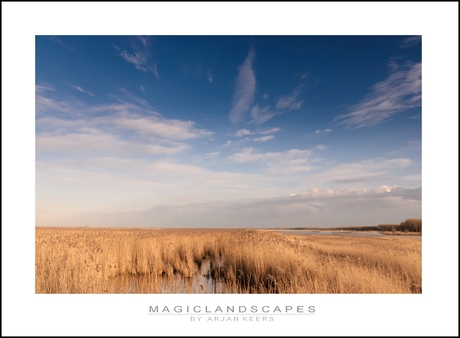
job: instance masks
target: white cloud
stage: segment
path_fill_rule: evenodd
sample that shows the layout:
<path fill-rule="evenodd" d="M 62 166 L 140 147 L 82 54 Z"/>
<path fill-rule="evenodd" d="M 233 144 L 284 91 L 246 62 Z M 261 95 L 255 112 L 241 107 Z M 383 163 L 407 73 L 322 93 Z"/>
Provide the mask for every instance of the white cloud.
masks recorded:
<path fill-rule="evenodd" d="M 98 130 L 90 130 L 86 129 L 78 132 L 63 134 L 56 133 L 52 134 L 48 133 L 41 133 L 36 136 L 36 150 L 37 158 L 44 156 L 58 156 L 62 157 L 83 156 L 89 157 L 94 156 L 130 156 L 142 154 L 165 154 L 170 155 L 179 153 L 188 148 L 186 144 L 181 143 L 157 144 L 151 144 L 134 141 L 125 140 L 115 135 L 102 132 Z"/>
<path fill-rule="evenodd" d="M 268 134 L 275 133 L 281 130 L 281 129 L 277 127 L 275 128 L 271 128 L 271 129 L 259 132 L 258 134 L 264 135 Z"/>
<path fill-rule="evenodd" d="M 204 155 L 209 158 L 214 158 L 218 157 L 218 156 L 220 153 L 220 151 L 217 152 L 207 153 Z"/>
<path fill-rule="evenodd" d="M 274 138 L 276 136 L 272 135 L 266 135 L 268 136 L 264 136 L 259 138 L 254 138 L 253 141 L 260 142 L 265 142 Z"/>
<path fill-rule="evenodd" d="M 269 120 L 275 116 L 281 114 L 281 112 L 271 111 L 270 112 L 269 106 L 267 106 L 261 109 L 257 103 L 251 110 L 251 119 L 252 117 L 251 123 L 257 124 L 261 124 Z"/>
<path fill-rule="evenodd" d="M 399 186 L 395 185 L 391 186 L 385 185 L 379 187 L 374 190 L 377 193 L 383 193 L 390 192 Z"/>
<path fill-rule="evenodd" d="M 234 136 L 239 137 L 247 135 L 251 135 L 253 133 L 247 129 L 241 129 L 237 131 L 234 135 Z"/>
<path fill-rule="evenodd" d="M 288 111 L 300 109 L 303 103 L 303 100 L 298 100 L 299 95 L 302 91 L 304 84 L 300 84 L 293 92 L 292 94 L 283 97 L 278 100 L 276 107 L 278 109 L 284 110 L 287 109 Z"/>
<path fill-rule="evenodd" d="M 420 107 L 421 103 L 421 63 L 417 63 L 412 65 L 397 69 L 396 71 L 392 71 L 390 75 L 387 79 L 376 84 L 372 88 L 372 92 L 357 104 L 353 106 L 353 111 L 347 114 L 338 116 L 333 120 L 348 128 L 352 127 L 354 128 L 371 127 L 390 120 L 396 114 L 415 107 Z"/>
<path fill-rule="evenodd" d="M 251 131 L 247 129 L 241 129 L 236 132 L 235 133 L 233 136 L 238 137 L 240 137 L 248 135 L 266 135 L 275 133 L 281 130 L 280 128 L 276 127 L 277 128 L 272 128 L 267 130 L 257 131 Z M 261 141 L 262 138 L 258 138 L 260 139 L 252 139 L 256 141 Z M 266 138 L 263 140 L 262 141 L 271 139 L 273 136 L 269 138 Z M 246 140 L 249 140 L 249 138 L 246 138 Z"/>
<path fill-rule="evenodd" d="M 227 140 L 225 144 L 224 143 L 223 147 L 229 147 L 232 143 L 232 141 L 231 140 Z"/>
<path fill-rule="evenodd" d="M 55 36 L 42 36 L 43 38 L 54 42 L 60 46 L 67 49 L 71 51 L 74 51 L 74 49 L 66 44 L 64 43 L 63 43 L 61 39 Z"/>
<path fill-rule="evenodd" d="M 421 182 L 422 177 L 420 176 L 422 175 L 411 175 L 407 176 L 404 176 L 403 178 L 404 180 L 413 181 L 417 181 Z"/>
<path fill-rule="evenodd" d="M 43 87 L 38 87 L 36 97 L 37 116 L 36 121 L 36 149 L 37 159 L 62 156 L 66 157 L 81 156 L 87 157 L 102 156 L 122 156 L 126 157 L 156 155 L 172 155 L 182 152 L 191 146 L 186 142 L 195 139 L 210 137 L 215 133 L 204 129 L 197 128 L 194 121 L 167 119 L 149 108 L 148 103 L 127 94 L 127 99 L 133 99 L 135 103 L 129 102 L 100 104 L 91 106 L 78 101 L 56 101 L 41 94 Z"/>
<path fill-rule="evenodd" d="M 147 46 L 149 42 L 149 37 L 141 36 L 137 36 L 138 40 L 141 42 L 144 47 L 148 47 Z"/>
<path fill-rule="evenodd" d="M 157 64 L 154 64 L 154 65 L 151 69 L 158 80 L 159 79 L 160 79 L 158 72 Z"/>
<path fill-rule="evenodd" d="M 421 39 L 422 41 L 421 36 L 412 36 L 414 37 L 409 37 L 404 40 L 401 45 L 401 48 L 407 48 L 415 46 L 421 43 Z"/>
<path fill-rule="evenodd" d="M 82 87 L 75 85 L 71 86 L 78 91 L 82 93 L 85 93 L 93 97 L 96 96 L 94 95 L 90 92 L 86 90 L 85 91 Z"/>
<path fill-rule="evenodd" d="M 326 146 L 325 146 L 321 144 L 319 146 L 318 144 L 315 148 L 315 149 L 320 150 L 326 150 L 327 149 Z"/>
<path fill-rule="evenodd" d="M 78 101 L 56 101 L 39 94 L 36 95 L 36 103 L 37 111 L 43 114 L 36 119 L 37 126 L 43 130 L 52 131 L 56 128 L 65 128 L 64 132 L 74 132 L 83 126 L 96 129 L 106 133 L 111 133 L 123 131 L 133 131 L 139 136 L 160 138 L 168 140 L 181 141 L 213 136 L 215 132 L 197 128 L 194 121 L 167 119 L 150 108 L 147 101 L 135 97 L 132 93 L 125 91 L 126 98 L 135 102 L 110 103 L 90 106 Z M 68 117 L 64 118 L 62 113 L 68 113 Z"/>
<path fill-rule="evenodd" d="M 120 54 L 120 55 L 123 59 L 129 63 L 133 64 L 136 68 L 137 69 L 142 71 L 146 71 L 148 70 L 146 66 L 147 64 L 147 55 L 143 52 L 135 52 L 134 55 L 128 53 L 127 51 L 123 50 Z"/>
<path fill-rule="evenodd" d="M 332 129 L 326 129 L 324 130 L 317 130 L 316 129 L 315 134 L 328 133 L 332 132 Z"/>
<path fill-rule="evenodd" d="M 263 93 L 263 99 L 267 99 L 269 96 L 269 95 L 265 93 L 264 95 Z"/>
<path fill-rule="evenodd" d="M 319 174 L 315 174 L 312 178 L 319 181 L 327 181 L 336 183 L 347 184 L 369 182 L 375 181 L 378 178 L 390 172 L 392 169 L 405 168 L 412 165 L 412 160 L 405 158 L 395 158 L 393 159 L 380 159 L 364 160 L 359 162 L 342 164 L 327 170 L 325 170 Z"/>
<path fill-rule="evenodd" d="M 214 132 L 209 131 L 202 129 L 198 129 L 194 127 L 195 122 L 191 121 L 161 119 L 154 116 L 148 117 L 140 117 L 133 115 L 124 117 L 124 116 L 116 118 L 111 122 L 116 126 L 122 129 L 131 130 L 138 132 L 173 140 L 187 140 L 196 138 L 213 136 Z"/>
<path fill-rule="evenodd" d="M 240 65 L 234 94 L 233 99 L 233 107 L 229 114 L 230 119 L 233 123 L 237 123 L 243 120 L 244 116 L 249 110 L 252 104 L 254 98 L 254 94 L 256 85 L 256 81 L 254 73 L 252 67 L 253 60 L 255 56 L 255 53 L 253 49 L 251 49 L 242 65 Z"/>
<path fill-rule="evenodd" d="M 240 153 L 235 153 L 227 158 L 233 161 L 242 163 L 245 162 L 280 162 L 297 159 L 303 159 L 306 161 L 307 157 L 311 154 L 311 150 L 305 150 L 293 149 L 283 152 L 271 152 L 261 153 L 254 151 L 254 148 L 250 147 L 248 148 L 244 148 Z"/>
<path fill-rule="evenodd" d="M 236 163 L 259 163 L 266 164 L 267 166 L 265 173 L 270 175 L 291 174 L 295 173 L 308 172 L 316 168 L 316 167 L 308 164 L 308 158 L 311 153 L 311 150 L 305 150 L 293 149 L 283 152 L 259 152 L 251 147 L 243 148 L 241 151 L 228 156 L 229 160 Z"/>
<path fill-rule="evenodd" d="M 35 92 L 38 93 L 42 93 L 48 91 L 55 91 L 55 89 L 53 87 L 45 85 L 36 85 L 35 88 Z"/>
<path fill-rule="evenodd" d="M 140 88 L 144 93 L 145 91 L 145 87 L 141 85 L 140 84 Z"/>
<path fill-rule="evenodd" d="M 211 83 L 213 82 L 213 78 L 212 74 L 210 70 L 208 70 L 208 82 Z"/>
<path fill-rule="evenodd" d="M 113 45 L 120 54 L 119 54 L 125 61 L 134 65 L 136 69 L 145 72 L 152 71 L 157 79 L 159 79 L 158 69 L 156 63 L 152 65 L 148 60 L 150 55 L 148 49 L 149 41 L 149 37 L 137 36 L 137 39 L 131 39 L 131 43 L 134 53 L 132 54 L 125 50 L 121 50 L 118 46 Z"/>

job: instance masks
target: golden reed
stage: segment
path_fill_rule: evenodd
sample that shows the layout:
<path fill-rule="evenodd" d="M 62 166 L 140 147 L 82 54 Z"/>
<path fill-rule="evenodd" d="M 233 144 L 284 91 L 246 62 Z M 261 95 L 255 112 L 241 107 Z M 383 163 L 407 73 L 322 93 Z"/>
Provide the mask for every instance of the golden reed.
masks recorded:
<path fill-rule="evenodd" d="M 209 278 L 220 283 L 217 292 L 230 293 L 318 293 L 322 294 L 339 293 L 421 293 L 421 239 L 395 236 L 369 237 L 322 235 L 292 235 L 269 230 L 219 229 L 157 229 L 103 228 L 36 228 L 36 293 L 186 293 L 209 292 L 206 288 L 193 291 L 185 286 L 200 274 L 202 265 L 208 264 Z"/>

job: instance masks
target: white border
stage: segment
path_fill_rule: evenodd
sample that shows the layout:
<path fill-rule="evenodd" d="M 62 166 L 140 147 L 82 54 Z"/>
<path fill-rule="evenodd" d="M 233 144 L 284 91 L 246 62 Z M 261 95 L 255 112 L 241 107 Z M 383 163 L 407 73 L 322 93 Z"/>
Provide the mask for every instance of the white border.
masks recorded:
<path fill-rule="evenodd" d="M 283 335 L 458 335 L 458 63 L 458 3 L 263 3 L 55 3 L 2 2 L 2 325 L 2 335 Z M 34 77 L 35 35 L 55 35 L 192 35 L 356 35 L 423 35 L 423 168 L 423 295 L 281 295 L 277 296 L 207 295 L 34 295 L 35 160 L 34 155 Z M 175 317 L 153 318 L 147 315 L 148 306 L 156 304 L 189 304 L 216 305 L 230 302 L 239 305 L 287 304 L 316 305 L 317 315 L 310 317 L 282 317 L 271 323 L 193 323 Z"/>

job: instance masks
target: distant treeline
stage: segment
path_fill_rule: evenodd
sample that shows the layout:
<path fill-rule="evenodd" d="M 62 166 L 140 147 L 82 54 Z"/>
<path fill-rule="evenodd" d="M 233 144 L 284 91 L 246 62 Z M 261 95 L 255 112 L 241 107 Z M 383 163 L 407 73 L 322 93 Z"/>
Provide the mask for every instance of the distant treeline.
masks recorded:
<path fill-rule="evenodd" d="M 290 228 L 292 229 L 315 230 L 331 230 L 354 231 L 392 231 L 415 232 L 422 232 L 422 223 L 421 219 L 408 219 L 398 224 L 382 224 L 375 226 L 352 226 L 346 227 L 324 228 L 316 227 L 294 228 Z"/>
<path fill-rule="evenodd" d="M 378 230 L 383 231 L 397 231 L 418 232 L 422 232 L 422 223 L 421 219 L 406 219 L 408 220 L 402 222 L 398 225 L 379 225 L 377 226 Z"/>

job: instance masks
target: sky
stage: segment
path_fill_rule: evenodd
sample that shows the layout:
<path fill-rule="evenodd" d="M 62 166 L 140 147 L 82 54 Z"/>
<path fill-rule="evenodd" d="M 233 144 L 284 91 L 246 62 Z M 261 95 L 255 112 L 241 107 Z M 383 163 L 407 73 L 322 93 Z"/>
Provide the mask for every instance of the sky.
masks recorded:
<path fill-rule="evenodd" d="M 421 218 L 421 36 L 398 35 L 388 36 L 172 36 L 66 36 L 36 35 L 35 40 L 35 129 L 36 226 L 204 227 L 243 227 L 248 228 L 356 226 L 399 223 L 408 218 Z"/>

